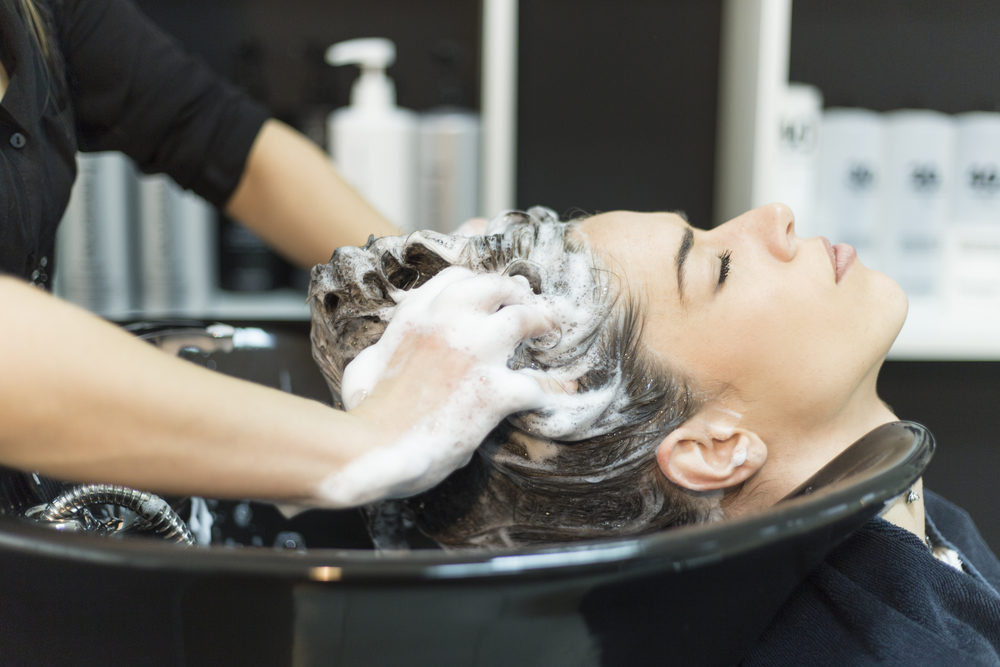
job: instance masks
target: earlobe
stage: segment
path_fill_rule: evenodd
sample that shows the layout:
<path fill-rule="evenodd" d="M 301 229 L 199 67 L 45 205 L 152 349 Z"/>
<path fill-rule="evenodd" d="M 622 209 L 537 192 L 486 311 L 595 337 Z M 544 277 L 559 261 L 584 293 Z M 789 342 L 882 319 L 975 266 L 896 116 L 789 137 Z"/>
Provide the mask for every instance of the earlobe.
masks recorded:
<path fill-rule="evenodd" d="M 767 448 L 757 434 L 746 429 L 706 422 L 703 411 L 674 430 L 658 445 L 656 455 L 659 468 L 666 477 L 679 486 L 696 491 L 708 491 L 728 488 L 741 483 L 757 472 L 766 460 Z"/>

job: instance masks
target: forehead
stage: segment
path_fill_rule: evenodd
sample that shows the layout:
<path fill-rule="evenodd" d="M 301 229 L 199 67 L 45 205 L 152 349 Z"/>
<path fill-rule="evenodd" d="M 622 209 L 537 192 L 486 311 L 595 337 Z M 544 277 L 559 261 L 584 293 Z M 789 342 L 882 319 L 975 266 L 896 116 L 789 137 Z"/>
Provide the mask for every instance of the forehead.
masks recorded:
<path fill-rule="evenodd" d="M 610 270 L 627 280 L 630 290 L 638 296 L 649 297 L 649 290 L 654 286 L 657 291 L 668 289 L 676 290 L 675 272 L 675 261 L 683 234 L 688 225 L 682 217 L 674 213 L 641 213 L 626 211 L 615 211 L 592 216 L 580 222 L 576 231 L 585 239 L 589 246 L 606 264 Z"/>
<path fill-rule="evenodd" d="M 675 247 L 688 223 L 679 215 L 671 212 L 652 213 L 644 213 L 628 211 L 614 211 L 591 216 L 581 221 L 577 228 L 578 233 L 584 236 L 592 247 L 599 252 L 613 256 L 622 250 L 633 249 L 639 240 L 644 240 L 643 245 L 654 245 L 656 251 L 665 252 L 663 244 L 672 242 Z"/>

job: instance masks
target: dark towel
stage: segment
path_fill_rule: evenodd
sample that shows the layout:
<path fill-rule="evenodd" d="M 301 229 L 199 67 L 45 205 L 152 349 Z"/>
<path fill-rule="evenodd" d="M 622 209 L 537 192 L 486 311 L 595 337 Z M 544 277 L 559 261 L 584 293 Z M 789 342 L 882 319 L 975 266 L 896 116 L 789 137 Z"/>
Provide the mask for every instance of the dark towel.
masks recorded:
<path fill-rule="evenodd" d="M 748 665 L 962 665 L 1000 665 L 1000 563 L 984 542 L 967 513 L 932 492 L 925 492 L 929 536 L 936 546 L 955 548 L 964 566 L 964 572 L 937 560 L 915 535 L 877 517 L 837 548 L 801 585 L 742 663 Z"/>

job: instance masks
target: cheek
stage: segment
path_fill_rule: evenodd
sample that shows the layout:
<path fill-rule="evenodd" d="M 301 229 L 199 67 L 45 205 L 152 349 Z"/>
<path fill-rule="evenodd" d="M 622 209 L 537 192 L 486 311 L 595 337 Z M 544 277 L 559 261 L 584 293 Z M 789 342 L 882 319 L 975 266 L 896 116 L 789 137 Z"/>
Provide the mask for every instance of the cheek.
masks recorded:
<path fill-rule="evenodd" d="M 880 329 L 883 317 L 866 307 L 865 301 L 858 293 L 810 283 L 804 280 L 748 297 L 741 317 L 733 319 L 735 345 L 731 343 L 726 366 L 717 368 L 716 372 L 733 376 L 728 381 L 747 396 L 786 409 L 815 413 L 840 404 L 858 385 L 859 380 L 881 361 L 886 349 L 883 344 L 887 336 Z"/>
<path fill-rule="evenodd" d="M 830 362 L 844 354 L 845 339 L 838 330 L 837 307 L 816 297 L 816 291 L 811 285 L 791 281 L 781 286 L 774 285 L 741 292 L 736 290 L 697 326 L 698 335 L 685 337 L 674 344 L 694 377 L 707 382 L 721 382 L 752 393 L 776 391 L 782 393 L 798 391 L 803 382 L 811 381 L 829 371 Z"/>
<path fill-rule="evenodd" d="M 790 271 L 759 274 L 728 286 L 711 306 L 686 313 L 657 313 L 659 324 L 647 328 L 648 343 L 666 361 L 705 385 L 723 383 L 751 395 L 771 394 L 794 395 L 806 384 L 840 382 L 840 376 L 861 372 L 857 367 L 868 361 L 866 350 L 872 337 L 872 313 L 863 305 L 867 299 L 861 294 L 871 286 L 859 285 L 859 289 L 839 289 L 815 276 L 789 267 Z"/>

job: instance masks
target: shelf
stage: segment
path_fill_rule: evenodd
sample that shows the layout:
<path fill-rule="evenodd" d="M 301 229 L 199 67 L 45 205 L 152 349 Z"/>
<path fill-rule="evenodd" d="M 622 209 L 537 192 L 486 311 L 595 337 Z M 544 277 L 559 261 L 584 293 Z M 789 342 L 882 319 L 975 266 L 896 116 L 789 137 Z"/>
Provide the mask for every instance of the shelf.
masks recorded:
<path fill-rule="evenodd" d="M 288 289 L 262 293 L 247 293 L 223 292 L 218 295 L 206 315 L 210 315 L 209 319 L 232 320 L 309 320 L 310 312 L 304 291 Z"/>
<path fill-rule="evenodd" d="M 981 303 L 949 304 L 934 300 L 914 300 L 910 302 L 909 314 L 902 330 L 888 356 L 890 360 L 947 361 L 1000 361 L 1000 303 Z"/>
<path fill-rule="evenodd" d="M 122 322 L 185 319 L 226 322 L 246 320 L 253 321 L 309 321 L 310 311 L 304 291 L 292 289 L 283 289 L 266 292 L 239 293 L 219 291 L 207 306 L 184 311 L 160 312 L 144 310 L 106 311 L 98 312 L 101 316 L 112 321 Z"/>

